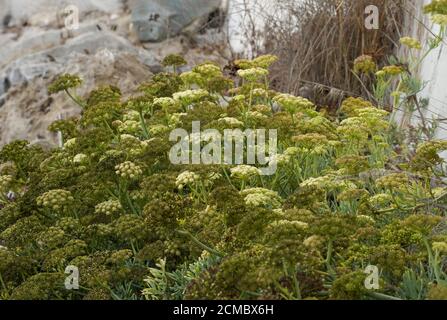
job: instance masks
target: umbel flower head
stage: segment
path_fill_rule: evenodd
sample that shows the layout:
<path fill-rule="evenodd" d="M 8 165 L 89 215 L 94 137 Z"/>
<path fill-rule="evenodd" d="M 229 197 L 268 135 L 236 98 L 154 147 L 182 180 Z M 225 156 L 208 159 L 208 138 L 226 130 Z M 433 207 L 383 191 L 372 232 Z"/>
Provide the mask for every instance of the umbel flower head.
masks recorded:
<path fill-rule="evenodd" d="M 409 37 L 403 37 L 400 39 L 400 43 L 407 46 L 407 47 L 419 50 L 422 49 L 422 45 L 421 44 L 417 39 Z"/>
<path fill-rule="evenodd" d="M 189 186 L 194 184 L 199 181 L 200 181 L 200 176 L 197 174 L 193 172 L 189 171 L 184 171 L 177 176 L 176 181 L 176 185 L 180 191 L 181 190 L 186 186 Z"/>
<path fill-rule="evenodd" d="M 107 215 L 111 215 L 120 211 L 122 208 L 120 201 L 111 199 L 111 200 L 106 201 L 95 206 L 95 213 L 98 213 Z"/>
<path fill-rule="evenodd" d="M 294 96 L 289 94 L 278 94 L 272 101 L 276 102 L 284 108 L 284 110 L 292 114 L 309 109 L 310 109 L 314 108 L 314 104 L 306 98 Z"/>
<path fill-rule="evenodd" d="M 73 157 L 73 163 L 78 164 L 82 164 L 88 161 L 88 156 L 84 154 L 78 154 Z"/>
<path fill-rule="evenodd" d="M 188 90 L 180 92 L 174 93 L 173 97 L 175 101 L 177 101 L 187 105 L 200 101 L 200 100 L 209 95 L 208 91 L 207 91 L 203 89 L 197 89 L 193 90 Z"/>
<path fill-rule="evenodd" d="M 433 15 L 431 19 L 432 19 L 433 23 L 437 24 L 441 26 L 447 26 L 447 14 L 436 14 L 434 15 Z"/>
<path fill-rule="evenodd" d="M 378 71 L 376 74 L 376 75 L 381 76 L 381 75 L 388 76 L 396 76 L 402 74 L 404 71 L 403 67 L 395 65 L 389 65 L 391 66 L 386 66 L 381 69 L 383 70 Z"/>
<path fill-rule="evenodd" d="M 433 250 L 443 255 L 447 255 L 447 242 L 433 242 L 432 246 Z"/>
<path fill-rule="evenodd" d="M 38 197 L 36 200 L 37 204 L 40 206 L 51 209 L 55 211 L 61 210 L 69 205 L 74 201 L 74 197 L 72 196 L 71 192 L 66 190 L 60 189 L 54 189 L 56 190 L 51 190 Z"/>
<path fill-rule="evenodd" d="M 257 168 L 253 166 L 247 165 L 239 165 L 235 167 L 230 169 L 231 173 L 231 177 L 241 180 L 246 180 L 252 177 L 261 175 L 261 171 Z"/>
<path fill-rule="evenodd" d="M 253 68 L 240 70 L 237 72 L 240 77 L 250 82 L 255 82 L 269 75 L 269 71 L 265 69 L 257 67 Z"/>
<path fill-rule="evenodd" d="M 226 117 L 218 119 L 218 123 L 224 124 L 228 125 L 232 127 L 239 127 L 244 125 L 244 123 L 236 118 L 230 117 Z"/>
<path fill-rule="evenodd" d="M 241 191 L 241 195 L 244 197 L 245 204 L 249 207 L 264 207 L 272 209 L 279 209 L 281 206 L 281 199 L 277 192 L 268 189 L 262 188 L 252 188 Z"/>
<path fill-rule="evenodd" d="M 0 177 L 0 193 L 3 193 L 9 191 L 8 189 L 11 185 L 13 181 L 14 180 L 12 176 L 8 175 L 3 175 L 1 176 Z"/>
<path fill-rule="evenodd" d="M 169 97 L 162 97 L 160 98 L 156 98 L 153 103 L 154 105 L 159 106 L 164 110 L 169 110 L 167 109 L 175 104 L 175 100 Z"/>
<path fill-rule="evenodd" d="M 241 59 L 234 62 L 236 66 L 240 68 L 241 69 L 249 69 L 258 67 L 259 68 L 267 69 L 278 60 L 278 57 L 273 55 L 263 55 L 251 60 Z"/>
<path fill-rule="evenodd" d="M 181 56 L 180 55 L 172 54 L 165 57 L 162 62 L 162 65 L 165 67 L 171 66 L 172 67 L 179 67 L 187 64 L 186 60 Z"/>
<path fill-rule="evenodd" d="M 116 166 L 115 165 L 116 174 L 126 179 L 132 180 L 136 179 L 141 176 L 143 172 L 142 171 L 141 167 L 130 161 L 126 161 L 126 162 L 120 164 Z"/>
<path fill-rule="evenodd" d="M 217 78 L 222 77 L 222 72 L 219 66 L 216 65 L 211 63 L 207 63 L 196 66 L 193 70 L 193 71 L 197 73 L 202 77 L 208 80 L 212 79 L 213 78 Z"/>
<path fill-rule="evenodd" d="M 59 76 L 54 82 L 50 84 L 48 88 L 48 92 L 51 94 L 77 87 L 81 85 L 82 81 L 80 77 L 76 75 L 66 74 Z"/>
<path fill-rule="evenodd" d="M 424 12 L 427 13 L 434 14 L 438 14 L 447 15 L 447 0 L 432 0 L 432 2 L 424 7 Z"/>
<path fill-rule="evenodd" d="M 401 190 L 407 188 L 410 182 L 410 179 L 407 174 L 403 173 L 393 173 L 388 175 L 387 175 L 380 178 L 376 180 L 376 185 L 381 188 L 395 190 Z"/>
<path fill-rule="evenodd" d="M 354 72 L 359 73 L 364 73 L 366 74 L 375 72 L 377 66 L 372 56 L 366 55 L 362 55 L 360 56 L 354 60 Z"/>

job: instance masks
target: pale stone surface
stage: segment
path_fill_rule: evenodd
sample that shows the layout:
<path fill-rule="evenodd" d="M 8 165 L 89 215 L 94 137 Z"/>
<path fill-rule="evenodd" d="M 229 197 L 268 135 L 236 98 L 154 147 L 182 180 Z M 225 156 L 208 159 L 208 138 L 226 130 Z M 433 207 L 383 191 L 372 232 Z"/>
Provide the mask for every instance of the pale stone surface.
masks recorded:
<path fill-rule="evenodd" d="M 132 16 L 132 21 L 135 29 L 141 41 L 158 42 L 177 35 L 183 32 L 195 32 L 205 23 L 211 13 L 215 12 L 221 8 L 222 0 L 154 0 L 150 1 L 144 0 L 131 0 Z"/>
<path fill-rule="evenodd" d="M 11 88 L 8 93 L 8 98 L 5 103 L 0 109 L 0 145 L 15 139 L 27 139 L 34 143 L 44 141 L 53 144 L 57 143 L 56 136 L 47 131 L 48 124 L 62 116 L 63 118 L 79 114 L 79 108 L 62 93 L 50 97 L 45 89 L 50 79 L 44 76 L 35 78 L 32 82 L 27 83 Z M 134 55 L 123 53 L 114 54 L 105 48 L 94 55 L 78 53 L 73 53 L 66 58 L 71 64 L 59 67 L 58 71 L 78 74 L 84 79 L 84 83 L 77 93 L 82 96 L 96 86 L 109 84 L 114 85 L 129 93 L 140 83 L 146 80 L 151 76 L 151 72 L 140 63 Z"/>
<path fill-rule="evenodd" d="M 184 37 L 173 38 L 161 43 L 141 43 L 132 25 L 131 11 L 135 7 L 131 0 L 0 0 L 0 146 L 16 139 L 25 139 L 36 142 L 56 144 L 56 137 L 47 131 L 48 125 L 56 119 L 79 114 L 79 108 L 63 94 L 48 96 L 47 87 L 60 73 L 78 73 L 85 81 L 78 93 L 83 96 L 99 85 L 108 84 L 116 85 L 125 93 L 132 93 L 137 84 L 149 79 L 152 74 L 163 70 L 159 63 L 165 55 L 172 53 L 183 54 L 188 61 L 193 64 L 207 60 L 213 60 L 222 63 L 216 44 L 207 45 L 205 38 L 200 41 L 200 45 L 190 46 Z M 75 5 L 79 10 L 79 28 L 72 30 L 66 29 L 64 11 L 68 5 Z M 177 30 L 183 31 L 193 17 L 189 16 L 182 20 L 183 27 Z M 182 5 L 176 9 L 185 11 Z M 207 17 L 208 9 L 202 11 Z M 212 0 L 215 5 L 221 0 Z"/>

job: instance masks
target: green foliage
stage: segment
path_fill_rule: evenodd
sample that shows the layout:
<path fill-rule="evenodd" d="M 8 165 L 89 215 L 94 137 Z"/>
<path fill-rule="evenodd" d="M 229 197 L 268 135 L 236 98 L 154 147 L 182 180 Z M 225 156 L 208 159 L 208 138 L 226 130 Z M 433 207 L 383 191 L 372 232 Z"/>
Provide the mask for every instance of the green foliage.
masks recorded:
<path fill-rule="evenodd" d="M 445 142 L 429 141 L 411 150 L 404 148 L 393 132 L 388 112 L 361 98 L 347 98 L 337 116 L 328 116 L 309 100 L 269 90 L 268 68 L 275 60 L 271 55 L 238 62 L 240 78 L 227 79 L 218 65 L 204 63 L 183 74 L 166 72 L 157 75 L 139 88 L 141 94 L 125 99 L 118 88 L 102 87 L 90 93 L 85 100 L 72 96 L 83 109 L 81 118 L 54 122 L 49 129 L 62 132 L 64 147 L 46 151 L 20 140 L 4 146 L 0 153 L 0 297 L 15 299 L 288 299 L 356 299 L 392 296 L 411 299 L 443 296 L 445 273 L 445 210 L 447 191 L 444 187 L 445 164 L 439 153 L 447 149 Z M 200 121 L 204 129 L 273 128 L 278 130 L 278 154 L 273 158 L 278 168 L 272 176 L 261 176 L 259 167 L 244 165 L 174 165 L 169 160 L 169 131 L 178 128 L 190 129 L 192 121 Z M 372 293 L 364 287 L 364 268 L 375 264 L 380 270 L 380 288 Z M 64 270 L 69 265 L 78 266 L 80 273 L 80 290 L 64 289 Z M 80 84 L 77 77 L 65 77 L 50 88 L 67 90 Z M 170 56 L 164 63 L 168 66 L 181 66 L 184 60 Z M 423 275 L 411 274 L 411 270 L 424 270 Z M 7 196 L 13 189 L 15 198 Z"/>

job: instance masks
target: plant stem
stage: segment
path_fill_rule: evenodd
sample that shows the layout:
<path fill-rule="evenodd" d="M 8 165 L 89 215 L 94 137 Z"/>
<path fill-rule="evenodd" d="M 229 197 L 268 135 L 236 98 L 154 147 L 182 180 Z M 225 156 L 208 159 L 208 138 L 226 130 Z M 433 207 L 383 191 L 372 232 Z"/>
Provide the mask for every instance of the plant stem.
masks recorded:
<path fill-rule="evenodd" d="M 177 233 L 181 235 L 185 236 L 189 238 L 200 247 L 209 252 L 219 257 L 223 257 L 224 255 L 216 250 L 210 247 L 203 243 L 199 240 L 193 235 L 189 232 L 184 230 L 176 230 Z"/>
<path fill-rule="evenodd" d="M 141 110 L 139 113 L 140 123 L 141 121 L 141 126 L 142 126 L 145 138 L 145 139 L 149 139 L 149 134 L 147 126 L 142 112 Z"/>
<path fill-rule="evenodd" d="M 78 105 L 82 108 L 86 107 L 85 106 L 85 104 L 77 98 L 70 93 L 68 89 L 65 90 L 65 91 L 68 96 Z"/>

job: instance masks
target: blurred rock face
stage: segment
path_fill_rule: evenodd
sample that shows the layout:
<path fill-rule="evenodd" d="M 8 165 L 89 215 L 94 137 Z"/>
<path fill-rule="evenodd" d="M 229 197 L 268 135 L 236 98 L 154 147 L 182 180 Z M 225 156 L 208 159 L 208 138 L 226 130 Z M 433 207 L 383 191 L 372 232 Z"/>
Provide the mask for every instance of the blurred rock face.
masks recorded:
<path fill-rule="evenodd" d="M 225 1 L 217 0 L 134 0 L 131 5 L 132 11 L 132 22 L 140 40 L 144 42 L 158 42 L 164 40 L 169 37 L 175 36 L 186 30 L 189 32 L 194 32 L 203 25 L 212 13 L 225 8 L 221 4 Z"/>
<path fill-rule="evenodd" d="M 183 1 L 145 0 L 0 0 L 0 146 L 16 139 L 26 139 L 32 142 L 48 142 L 53 145 L 56 140 L 47 130 L 48 124 L 61 117 L 67 117 L 79 114 L 80 110 L 62 94 L 50 97 L 47 92 L 47 86 L 57 75 L 65 73 L 77 73 L 86 81 L 78 93 L 84 95 L 99 85 L 111 84 L 130 94 L 137 84 L 147 80 L 153 74 L 162 70 L 160 62 L 165 55 L 173 53 L 183 54 L 192 63 L 205 60 L 215 60 L 216 53 L 189 47 L 180 39 L 173 39 L 158 43 L 142 43 L 142 41 L 160 41 L 171 35 L 184 30 L 198 17 L 208 17 L 207 13 L 219 4 L 221 0 L 187 0 Z M 176 28 L 163 29 L 162 17 L 169 20 L 171 25 L 175 22 Z M 135 25 L 141 26 L 140 32 L 135 32 Z M 132 23 L 136 13 L 139 20 Z M 78 22 L 75 28 L 68 24 Z M 77 11 L 74 16 L 73 7 Z"/>

